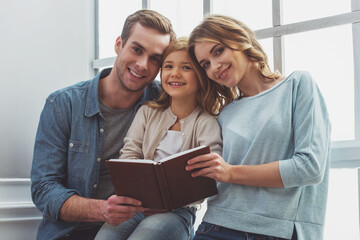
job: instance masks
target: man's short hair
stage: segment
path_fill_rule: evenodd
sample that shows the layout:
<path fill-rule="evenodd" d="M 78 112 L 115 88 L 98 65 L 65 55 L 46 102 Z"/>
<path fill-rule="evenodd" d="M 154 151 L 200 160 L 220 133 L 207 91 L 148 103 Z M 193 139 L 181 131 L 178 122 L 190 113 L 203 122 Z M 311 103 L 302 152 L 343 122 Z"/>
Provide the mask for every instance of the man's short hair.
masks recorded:
<path fill-rule="evenodd" d="M 169 34 L 170 36 L 170 41 L 174 40 L 176 37 L 176 35 L 174 31 L 171 23 L 169 19 L 157 12 L 152 10 L 140 10 L 132 14 L 127 17 L 121 34 L 123 44 L 124 46 L 132 32 L 133 27 L 136 23 L 140 23 L 143 27 L 146 27 L 154 29 L 160 32 L 160 33 Z"/>

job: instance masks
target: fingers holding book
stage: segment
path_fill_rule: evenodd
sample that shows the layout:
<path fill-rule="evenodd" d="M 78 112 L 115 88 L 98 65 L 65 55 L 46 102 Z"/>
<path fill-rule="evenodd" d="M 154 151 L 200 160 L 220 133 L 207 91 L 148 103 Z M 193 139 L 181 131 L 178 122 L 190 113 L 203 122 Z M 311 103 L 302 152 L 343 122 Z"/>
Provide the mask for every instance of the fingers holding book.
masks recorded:
<path fill-rule="evenodd" d="M 202 176 L 212 178 L 217 181 L 224 182 L 229 182 L 231 175 L 230 173 L 231 165 L 225 162 L 223 158 L 219 154 L 215 153 L 211 153 L 207 154 L 203 154 L 192 159 L 187 162 L 186 171 L 193 171 L 191 175 L 194 177 Z"/>
<path fill-rule="evenodd" d="M 135 199 L 127 197 L 113 195 L 107 199 L 108 200 L 104 202 L 104 204 L 102 208 L 102 214 L 104 218 L 105 221 L 109 224 L 114 226 L 119 224 L 131 218 L 137 214 L 139 212 L 145 211 L 144 210 L 142 206 L 141 208 L 141 202 Z"/>

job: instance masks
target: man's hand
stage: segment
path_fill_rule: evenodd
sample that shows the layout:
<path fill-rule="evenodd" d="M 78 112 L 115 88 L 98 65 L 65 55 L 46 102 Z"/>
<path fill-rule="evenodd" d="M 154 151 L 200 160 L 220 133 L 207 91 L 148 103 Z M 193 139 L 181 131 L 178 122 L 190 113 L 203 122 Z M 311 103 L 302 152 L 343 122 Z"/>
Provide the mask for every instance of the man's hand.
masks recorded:
<path fill-rule="evenodd" d="M 138 211 L 144 211 L 144 210 L 141 206 L 141 202 L 132 198 L 124 197 L 113 195 L 108 200 L 101 203 L 101 213 L 104 219 L 104 221 L 113 226 L 117 225 L 131 218 L 136 215 Z"/>
<path fill-rule="evenodd" d="M 106 222 L 111 225 L 117 225 L 135 216 L 137 212 L 145 210 L 141 206 L 141 202 L 135 199 L 131 198 L 118 196 L 114 195 L 106 200 L 84 198 L 77 195 L 74 195 L 67 199 L 60 210 L 60 219 L 65 221 L 78 222 Z"/>

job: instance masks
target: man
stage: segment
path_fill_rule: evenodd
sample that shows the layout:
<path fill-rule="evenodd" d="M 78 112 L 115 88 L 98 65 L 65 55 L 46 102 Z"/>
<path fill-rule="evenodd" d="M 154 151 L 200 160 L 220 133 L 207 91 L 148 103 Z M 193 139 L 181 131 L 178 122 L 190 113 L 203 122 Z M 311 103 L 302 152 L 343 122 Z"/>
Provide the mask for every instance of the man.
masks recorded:
<path fill-rule="evenodd" d="M 33 200 L 38 209 L 43 212 L 43 219 L 38 230 L 37 239 L 93 239 L 103 222 L 116 225 L 133 217 L 138 211 L 142 211 L 141 204 L 138 200 L 114 195 L 114 190 L 104 160 L 119 157 L 119 151 L 123 144 L 123 140 L 138 108 L 144 101 L 156 99 L 159 94 L 159 83 L 153 81 L 159 70 L 163 53 L 171 40 L 175 38 L 175 34 L 168 19 L 153 10 L 140 10 L 129 16 L 126 20 L 121 36 L 116 39 L 115 50 L 117 55 L 113 68 L 104 70 L 93 79 L 88 81 L 82 82 L 55 92 L 48 97 L 41 115 L 35 142 L 33 161 L 31 173 L 32 186 L 31 187 Z"/>

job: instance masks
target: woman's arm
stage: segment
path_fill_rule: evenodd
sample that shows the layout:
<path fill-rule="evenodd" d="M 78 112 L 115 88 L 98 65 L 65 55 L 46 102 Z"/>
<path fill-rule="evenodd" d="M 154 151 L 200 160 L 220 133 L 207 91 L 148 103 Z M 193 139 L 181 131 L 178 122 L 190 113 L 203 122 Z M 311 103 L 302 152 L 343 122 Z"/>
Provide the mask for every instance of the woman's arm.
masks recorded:
<path fill-rule="evenodd" d="M 280 174 L 278 161 L 260 165 L 231 165 L 225 162 L 223 158 L 219 155 L 215 153 L 208 154 L 202 155 L 188 161 L 188 165 L 185 169 L 189 171 L 200 168 L 200 170 L 193 173 L 192 175 L 193 177 L 202 176 L 209 177 L 214 179 L 220 182 L 238 184 L 257 187 L 284 187 Z"/>
<path fill-rule="evenodd" d="M 320 91 L 309 73 L 302 71 L 297 80 L 297 84 L 294 84 L 293 97 L 293 114 L 292 121 L 294 148 L 293 156 L 289 159 L 279 161 L 279 170 L 285 187 L 293 187 L 311 185 L 321 182 L 329 165 L 329 156 L 331 136 L 330 137 L 331 128 L 329 118 L 324 100 Z"/>
<path fill-rule="evenodd" d="M 294 100 L 293 115 L 293 130 L 294 152 L 292 157 L 288 159 L 273 159 L 270 163 L 255 165 L 231 165 L 225 162 L 223 158 L 214 154 L 200 156 L 189 161 L 188 170 L 199 168 L 204 168 L 192 174 L 195 176 L 206 176 L 216 179 L 217 181 L 259 187 L 288 187 L 301 186 L 319 183 L 322 179 L 327 166 L 330 137 L 330 125 L 325 105 L 320 92 L 314 82 L 308 74 L 303 74 L 301 80 L 295 85 L 293 100 Z"/>

